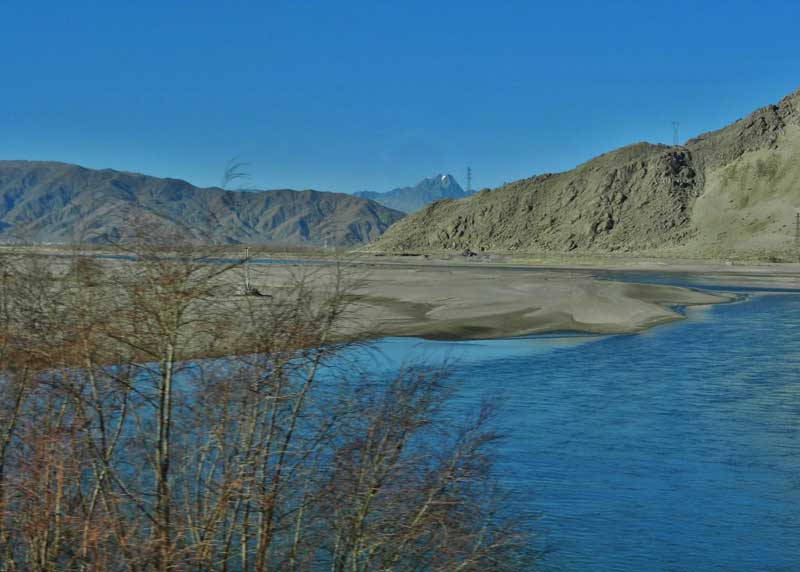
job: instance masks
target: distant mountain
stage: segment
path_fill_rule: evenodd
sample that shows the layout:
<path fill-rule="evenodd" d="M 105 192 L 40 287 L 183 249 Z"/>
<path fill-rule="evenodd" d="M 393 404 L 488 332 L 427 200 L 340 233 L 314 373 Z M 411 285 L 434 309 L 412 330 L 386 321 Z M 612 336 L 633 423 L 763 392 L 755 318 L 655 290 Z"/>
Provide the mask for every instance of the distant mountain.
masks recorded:
<path fill-rule="evenodd" d="M 366 243 L 378 237 L 404 214 L 366 199 L 350 195 L 306 190 L 228 191 L 218 188 L 198 188 L 185 181 L 106 169 L 94 170 L 66 163 L 26 161 L 0 161 L 0 243 L 19 239 L 55 243 L 89 242 L 96 243 L 125 238 L 137 224 L 155 224 L 168 231 L 179 231 L 189 239 L 216 244 L 259 244 L 273 242 L 316 245 L 354 245 Z"/>
<path fill-rule="evenodd" d="M 437 202 L 403 219 L 369 249 L 386 252 L 471 251 L 517 252 L 665 252 L 679 257 L 731 257 L 796 260 L 799 253 L 795 241 L 795 216 L 800 208 L 800 89 L 773 105 L 768 105 L 719 130 L 695 138 L 676 146 L 638 143 L 607 153 L 565 172 L 531 177 L 461 199 Z"/>
<path fill-rule="evenodd" d="M 440 174 L 433 177 L 425 178 L 415 186 L 398 188 L 387 192 L 362 191 L 353 194 L 359 197 L 373 200 L 387 207 L 406 213 L 414 212 L 436 201 L 449 198 L 454 199 L 462 198 L 469 195 L 460 186 L 452 175 L 444 175 Z"/>

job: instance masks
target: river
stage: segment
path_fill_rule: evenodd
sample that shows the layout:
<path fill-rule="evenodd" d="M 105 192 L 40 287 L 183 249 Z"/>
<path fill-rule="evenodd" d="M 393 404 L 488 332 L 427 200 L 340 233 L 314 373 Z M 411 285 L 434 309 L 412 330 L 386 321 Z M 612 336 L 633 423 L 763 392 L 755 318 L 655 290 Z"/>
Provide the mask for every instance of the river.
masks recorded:
<path fill-rule="evenodd" d="M 487 396 L 502 396 L 497 423 L 506 437 L 497 451 L 499 477 L 511 494 L 513 511 L 523 518 L 534 518 L 539 542 L 550 549 L 546 569 L 570 572 L 740 572 L 800 570 L 800 293 L 743 289 L 740 302 L 687 310 L 687 319 L 633 335 L 595 336 L 560 334 L 487 341 L 444 342 L 405 338 L 385 338 L 376 344 L 389 365 L 413 357 L 435 364 L 449 357 L 456 394 L 450 413 L 455 416 Z M 686 280 L 674 275 L 613 275 L 625 279 L 697 286 L 703 279 Z M 732 286 L 715 288 L 736 292 Z"/>

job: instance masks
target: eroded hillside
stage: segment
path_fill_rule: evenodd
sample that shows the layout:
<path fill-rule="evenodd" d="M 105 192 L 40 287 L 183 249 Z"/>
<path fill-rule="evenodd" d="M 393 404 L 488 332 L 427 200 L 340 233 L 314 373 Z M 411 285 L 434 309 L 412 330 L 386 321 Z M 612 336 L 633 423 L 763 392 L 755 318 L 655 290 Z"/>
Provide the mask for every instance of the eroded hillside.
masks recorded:
<path fill-rule="evenodd" d="M 463 199 L 439 201 L 395 224 L 371 250 L 392 252 L 457 250 L 523 252 L 557 251 L 614 252 L 672 250 L 688 256 L 770 256 L 791 253 L 794 243 L 793 216 L 800 204 L 800 91 L 720 130 L 694 138 L 681 147 L 638 143 L 600 156 L 566 172 L 525 179 Z"/>

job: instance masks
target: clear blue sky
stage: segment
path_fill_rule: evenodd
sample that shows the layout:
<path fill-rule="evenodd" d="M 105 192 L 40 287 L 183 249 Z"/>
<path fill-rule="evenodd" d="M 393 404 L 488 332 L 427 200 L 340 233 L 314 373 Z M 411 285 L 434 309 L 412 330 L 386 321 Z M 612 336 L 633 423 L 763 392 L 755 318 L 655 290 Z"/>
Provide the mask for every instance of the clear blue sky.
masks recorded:
<path fill-rule="evenodd" d="M 597 154 L 635 141 L 672 142 L 671 120 L 680 120 L 683 139 L 721 126 L 800 87 L 800 7 L 796 1 L 543 2 L 523 1 L 232 1 L 0 1 L 0 158 L 49 159 L 184 178 L 198 185 L 216 185 L 227 160 L 236 154 L 251 163 L 252 185 L 264 188 L 312 188 L 337 191 L 388 190 L 439 172 L 451 172 L 463 183 L 467 164 L 473 166 L 475 187 L 493 186 L 533 174 L 567 169 Z"/>

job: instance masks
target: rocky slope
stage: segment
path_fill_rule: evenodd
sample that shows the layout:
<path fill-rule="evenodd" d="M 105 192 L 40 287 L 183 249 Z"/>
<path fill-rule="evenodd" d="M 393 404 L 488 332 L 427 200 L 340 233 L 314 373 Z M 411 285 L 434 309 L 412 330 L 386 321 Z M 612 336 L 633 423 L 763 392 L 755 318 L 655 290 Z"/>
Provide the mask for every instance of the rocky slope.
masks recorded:
<path fill-rule="evenodd" d="M 462 199 L 439 201 L 397 223 L 370 249 L 389 252 L 458 250 L 489 251 L 557 252 L 672 251 L 685 256 L 793 256 L 795 211 L 800 207 L 800 89 L 774 105 L 767 106 L 720 130 L 697 137 L 678 147 L 639 143 L 602 155 L 567 172 L 532 177 Z"/>
<path fill-rule="evenodd" d="M 416 211 L 436 201 L 448 198 L 456 199 L 468 196 L 452 175 L 444 175 L 441 174 L 424 179 L 415 186 L 398 188 L 387 192 L 361 191 L 353 195 L 373 200 L 390 208 L 409 213 Z"/>
<path fill-rule="evenodd" d="M 182 180 L 157 178 L 139 174 L 109 170 L 94 170 L 64 163 L 21 161 L 0 161 L 0 241 L 21 240 L 52 243 L 97 242 L 123 239 L 137 226 L 153 224 L 169 232 L 178 231 L 190 239 L 219 244 L 275 242 L 316 245 L 358 245 L 375 239 L 404 215 L 372 201 L 344 194 L 309 191 L 276 190 L 264 191 L 227 191 L 217 188 L 198 188 Z"/>

